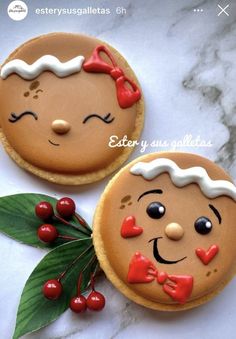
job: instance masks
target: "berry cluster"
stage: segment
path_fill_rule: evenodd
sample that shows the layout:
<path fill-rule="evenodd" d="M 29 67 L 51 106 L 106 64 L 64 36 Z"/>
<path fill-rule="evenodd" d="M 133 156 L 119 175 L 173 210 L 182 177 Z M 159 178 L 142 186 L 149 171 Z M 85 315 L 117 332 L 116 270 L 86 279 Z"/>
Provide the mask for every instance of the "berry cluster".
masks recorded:
<path fill-rule="evenodd" d="M 45 222 L 50 221 L 54 217 L 59 220 L 65 224 L 69 224 L 65 219 L 72 218 L 75 214 L 76 206 L 74 201 L 71 198 L 65 197 L 60 199 L 57 203 L 56 207 L 57 213 L 60 215 L 55 215 L 52 205 L 49 202 L 43 201 L 37 204 L 35 208 L 35 215 Z M 56 227 L 49 223 L 45 223 L 38 228 L 38 237 L 42 242 L 46 243 L 50 243 L 54 242 L 58 238 L 63 238 L 69 240 L 77 240 L 74 238 L 59 235 L 58 231 L 57 231 Z M 83 221 L 80 217 L 80 222 Z"/>
<path fill-rule="evenodd" d="M 65 197 L 59 200 L 56 205 L 56 210 L 58 215 L 55 214 L 52 206 L 49 202 L 43 201 L 39 203 L 35 206 L 35 213 L 38 218 L 47 223 L 41 225 L 37 230 L 38 238 L 45 243 L 53 243 L 58 237 L 66 240 L 77 240 L 74 238 L 59 234 L 57 228 L 50 223 L 48 223 L 54 219 L 58 220 L 66 225 L 71 225 L 68 220 L 75 216 L 82 225 L 87 229 L 86 223 L 79 215 L 75 214 L 76 206 L 74 201 L 71 198 Z M 78 313 L 84 312 L 87 308 L 91 310 L 98 311 L 102 310 L 105 305 L 105 298 L 101 293 L 95 290 L 94 283 L 94 276 L 91 277 L 91 284 L 92 292 L 85 298 L 81 293 L 82 272 L 78 280 L 77 295 L 70 300 L 70 308 L 73 312 Z M 44 285 L 42 290 L 43 294 L 47 299 L 56 300 L 60 297 L 63 292 L 63 287 L 61 281 L 67 271 L 67 270 L 56 279 L 48 280 Z"/>
<path fill-rule="evenodd" d="M 86 299 L 81 293 L 82 274 L 80 274 L 78 281 L 77 295 L 71 299 L 69 305 L 71 310 L 76 313 L 80 313 L 85 312 L 87 308 L 94 311 L 99 311 L 103 309 L 105 305 L 105 299 L 103 295 L 99 292 L 95 290 L 94 283 L 94 276 L 92 276 L 91 281 L 91 286 L 92 290 Z M 55 300 L 59 298 L 63 292 L 63 288 L 60 279 L 49 280 L 44 284 L 43 289 L 43 293 L 46 298 L 51 300 Z"/>

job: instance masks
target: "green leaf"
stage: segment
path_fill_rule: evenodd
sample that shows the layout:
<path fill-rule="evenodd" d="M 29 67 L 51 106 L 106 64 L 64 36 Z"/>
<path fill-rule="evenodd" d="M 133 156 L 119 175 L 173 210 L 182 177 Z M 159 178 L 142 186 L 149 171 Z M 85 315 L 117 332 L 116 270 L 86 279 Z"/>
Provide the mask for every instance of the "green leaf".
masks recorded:
<path fill-rule="evenodd" d="M 57 247 L 46 255 L 34 270 L 27 281 L 22 294 L 18 311 L 15 331 L 13 339 L 17 339 L 27 333 L 35 331 L 47 325 L 59 317 L 68 307 L 71 297 L 76 295 L 77 282 L 79 273 L 83 271 L 83 277 L 81 291 L 82 293 L 89 285 L 91 274 L 95 272 L 97 265 L 97 261 L 91 238 L 71 242 Z M 61 280 L 63 287 L 63 293 L 58 300 L 47 300 L 42 293 L 42 287 L 45 282 L 50 279 L 57 279 L 69 266 L 70 268 Z M 72 262 L 74 266 L 70 266 Z"/>
<path fill-rule="evenodd" d="M 56 199 L 46 195 L 38 194 L 32 194 L 28 193 L 26 194 L 20 194 L 12 195 L 0 198 L 0 231 L 12 238 L 18 241 L 32 246 L 44 248 L 47 247 L 56 247 L 64 243 L 66 241 L 59 238 L 52 244 L 46 245 L 39 241 L 37 235 L 37 228 L 43 223 L 35 214 L 35 205 L 42 201 L 47 201 L 51 203 L 55 209 L 57 201 Z M 61 222 L 55 219 L 52 223 L 58 230 L 60 235 L 65 235 L 77 238 L 83 238 L 91 235 L 91 231 L 86 223 L 84 227 L 74 216 L 71 222 L 71 226 L 65 225 Z"/>

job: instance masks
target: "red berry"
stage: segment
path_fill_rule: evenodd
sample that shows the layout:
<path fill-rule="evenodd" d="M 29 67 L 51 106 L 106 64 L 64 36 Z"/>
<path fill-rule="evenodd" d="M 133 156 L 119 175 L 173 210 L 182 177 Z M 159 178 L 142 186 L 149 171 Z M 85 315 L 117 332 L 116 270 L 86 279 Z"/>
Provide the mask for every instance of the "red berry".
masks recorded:
<path fill-rule="evenodd" d="M 46 243 L 49 243 L 55 241 L 58 236 L 58 233 L 57 228 L 50 224 L 43 224 L 43 225 L 39 227 L 37 232 L 38 236 L 38 238 L 42 241 Z"/>
<path fill-rule="evenodd" d="M 87 308 L 86 299 L 84 296 L 80 295 L 80 296 L 75 297 L 71 299 L 70 304 L 70 308 L 73 312 L 78 313 L 80 313 L 86 311 Z"/>
<path fill-rule="evenodd" d="M 104 296 L 100 293 L 96 291 L 92 291 L 87 298 L 86 304 L 87 302 L 87 307 L 91 310 L 95 311 L 99 311 L 103 309 L 105 305 L 105 300 Z"/>
<path fill-rule="evenodd" d="M 62 287 L 61 283 L 57 280 L 49 280 L 44 284 L 43 289 L 43 293 L 46 298 L 53 300 L 55 300 L 59 298 L 62 292 Z"/>
<path fill-rule="evenodd" d="M 57 202 L 56 208 L 59 214 L 63 217 L 68 218 L 73 216 L 75 212 L 76 207 L 74 202 L 71 198 L 65 197 L 61 199 Z"/>
<path fill-rule="evenodd" d="M 35 206 L 35 214 L 42 220 L 48 220 L 49 218 L 53 216 L 54 212 L 53 213 L 53 208 L 51 204 L 48 202 L 44 201 L 39 203 Z"/>

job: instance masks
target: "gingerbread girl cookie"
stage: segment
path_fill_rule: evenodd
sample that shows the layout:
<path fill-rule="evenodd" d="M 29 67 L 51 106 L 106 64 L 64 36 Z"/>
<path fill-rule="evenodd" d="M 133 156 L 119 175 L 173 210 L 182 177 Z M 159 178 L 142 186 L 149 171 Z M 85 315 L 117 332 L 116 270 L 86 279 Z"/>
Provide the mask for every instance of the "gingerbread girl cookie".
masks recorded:
<path fill-rule="evenodd" d="M 120 171 L 109 183 L 98 205 L 94 220 L 94 228 L 93 237 L 96 252 L 101 265 L 107 276 L 116 287 L 129 298 L 136 302 L 149 308 L 168 311 L 188 309 L 206 302 L 216 295 L 230 280 L 236 272 L 236 248 L 234 242 L 236 235 L 235 221 L 236 217 L 236 187 L 228 175 L 222 169 L 212 162 L 202 157 L 187 153 L 172 153 L 164 153 L 149 154 L 133 161 Z"/>
<path fill-rule="evenodd" d="M 25 43 L 14 51 L 2 65 L 0 75 L 0 138 L 7 152 L 18 165 L 36 175 L 52 182 L 75 185 L 93 182 L 101 179 L 111 173 L 125 161 L 131 152 L 133 148 L 113 148 L 109 147 L 110 136 L 115 135 L 120 139 L 126 136 L 131 140 L 138 139 L 142 129 L 144 116 L 141 92 L 138 82 L 132 70 L 124 58 L 113 48 L 97 39 L 81 35 L 62 33 L 55 33 L 35 38 Z"/>

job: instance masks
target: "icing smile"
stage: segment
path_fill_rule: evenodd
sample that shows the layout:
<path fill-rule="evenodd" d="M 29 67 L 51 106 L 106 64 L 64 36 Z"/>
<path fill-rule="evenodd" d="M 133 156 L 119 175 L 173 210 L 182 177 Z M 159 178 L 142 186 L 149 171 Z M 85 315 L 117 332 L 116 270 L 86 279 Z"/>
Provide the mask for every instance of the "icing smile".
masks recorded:
<path fill-rule="evenodd" d="M 60 146 L 60 144 L 52 142 L 51 140 L 48 140 L 51 145 L 56 146 Z"/>
<path fill-rule="evenodd" d="M 157 237 L 152 239 L 148 241 L 151 242 L 153 241 L 153 255 L 157 262 L 161 263 L 162 264 L 175 264 L 181 261 L 182 261 L 187 258 L 186 256 L 178 260 L 172 261 L 164 259 L 159 253 L 158 246 L 158 239 L 162 239 L 162 237 Z"/>

